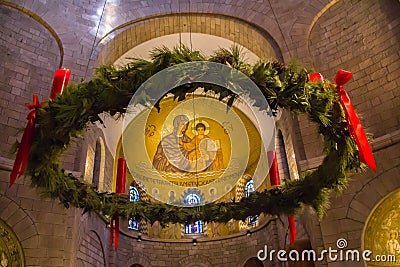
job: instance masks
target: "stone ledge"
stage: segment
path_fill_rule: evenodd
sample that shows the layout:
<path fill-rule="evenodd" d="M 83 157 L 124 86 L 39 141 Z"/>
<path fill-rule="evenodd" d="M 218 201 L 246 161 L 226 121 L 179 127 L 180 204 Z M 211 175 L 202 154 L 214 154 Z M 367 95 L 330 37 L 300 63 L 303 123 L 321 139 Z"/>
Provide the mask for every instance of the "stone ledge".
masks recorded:
<path fill-rule="evenodd" d="M 0 157 L 0 170 L 8 171 L 12 171 L 13 165 L 15 160 L 7 158 L 3 157 Z M 80 177 L 82 174 L 81 172 L 75 171 L 71 171 L 65 170 L 66 173 L 70 173 L 76 177 Z"/>
<path fill-rule="evenodd" d="M 13 167 L 14 161 L 14 160 L 8 158 L 0 157 L 0 170 L 11 171 Z"/>
<path fill-rule="evenodd" d="M 400 142 L 400 130 L 397 130 L 393 132 L 385 135 L 384 135 L 373 140 L 372 145 L 372 147 L 373 151 L 377 151 L 385 148 L 398 143 Z"/>
<path fill-rule="evenodd" d="M 397 130 L 393 132 L 379 137 L 372 140 L 371 145 L 373 152 L 375 152 L 396 144 L 400 142 L 400 130 Z M 299 166 L 301 171 L 303 171 L 315 168 L 322 164 L 322 162 L 325 156 L 319 156 L 321 157 L 316 157 L 306 160 L 299 161 Z"/>

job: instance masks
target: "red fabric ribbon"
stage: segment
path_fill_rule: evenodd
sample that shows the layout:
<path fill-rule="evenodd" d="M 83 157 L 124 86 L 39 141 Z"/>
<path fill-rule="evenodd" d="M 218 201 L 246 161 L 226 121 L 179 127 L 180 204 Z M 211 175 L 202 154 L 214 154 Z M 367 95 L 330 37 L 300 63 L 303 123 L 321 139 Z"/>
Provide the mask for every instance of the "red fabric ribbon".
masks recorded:
<path fill-rule="evenodd" d="M 13 185 L 16 179 L 23 175 L 27 164 L 28 158 L 32 143 L 34 135 L 36 118 L 36 110 L 41 107 L 41 106 L 36 95 L 33 95 L 33 104 L 26 103 L 25 105 L 30 111 L 27 117 L 28 122 L 23 134 L 17 153 L 16 158 L 14 162 L 13 168 L 10 175 L 10 187 Z"/>
<path fill-rule="evenodd" d="M 118 194 L 123 194 L 125 193 L 126 171 L 126 161 L 123 157 L 118 159 L 117 171 L 116 192 Z M 110 244 L 111 246 L 114 240 L 114 245 L 115 251 L 118 247 L 119 233 L 119 217 L 117 216 L 111 220 L 110 235 Z"/>
<path fill-rule="evenodd" d="M 118 249 L 119 235 L 119 217 L 115 217 L 111 220 L 110 225 L 110 244 L 111 246 L 114 240 L 114 247 L 116 251 Z"/>
<path fill-rule="evenodd" d="M 288 216 L 289 227 L 290 237 L 290 244 L 293 244 L 296 239 L 296 230 L 294 217 L 295 216 L 292 215 Z"/>
<path fill-rule="evenodd" d="M 358 148 L 360 161 L 365 163 L 376 173 L 376 164 L 373 156 L 372 151 L 365 134 L 364 130 L 360 121 L 355 111 L 351 101 L 348 95 L 343 86 L 346 83 L 351 79 L 353 73 L 343 70 L 339 70 L 335 76 L 334 80 L 337 85 L 337 91 L 339 98 L 341 104 L 345 112 L 345 114 L 349 132 L 351 136 L 355 141 Z M 309 78 L 311 82 L 320 81 L 324 81 L 324 77 L 319 73 L 312 73 Z"/>
<path fill-rule="evenodd" d="M 114 219 L 111 219 L 110 224 L 110 245 L 111 247 L 114 240 Z"/>
<path fill-rule="evenodd" d="M 358 147 L 360 161 L 365 163 L 376 173 L 376 165 L 372 151 L 361 123 L 355 111 L 351 101 L 348 95 L 343 86 L 346 83 L 351 79 L 353 73 L 343 70 L 339 70 L 335 76 L 334 80 L 338 87 L 336 87 L 340 102 L 345 112 L 348 127 L 350 134 L 355 141 Z"/>
<path fill-rule="evenodd" d="M 279 172 L 276 155 L 276 151 L 272 150 L 267 152 L 268 160 L 269 162 L 273 162 L 271 164 L 269 175 L 270 175 L 270 182 L 272 186 L 280 185 L 280 181 Z M 294 221 L 294 217 L 295 216 L 292 215 L 288 216 L 289 227 L 290 237 L 290 244 L 294 244 L 293 243 L 296 239 L 296 230 Z"/>

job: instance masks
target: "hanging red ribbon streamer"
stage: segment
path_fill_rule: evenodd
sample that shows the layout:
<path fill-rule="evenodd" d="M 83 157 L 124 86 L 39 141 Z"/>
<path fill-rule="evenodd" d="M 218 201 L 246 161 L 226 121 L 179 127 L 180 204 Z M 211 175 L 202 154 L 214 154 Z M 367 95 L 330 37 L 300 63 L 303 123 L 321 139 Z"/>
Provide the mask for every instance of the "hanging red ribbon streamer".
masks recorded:
<path fill-rule="evenodd" d="M 339 70 L 335 76 L 334 80 L 337 85 L 337 91 L 342 106 L 345 111 L 348 127 L 350 134 L 355 141 L 358 147 L 360 161 L 365 163 L 376 173 L 376 165 L 372 151 L 361 123 L 355 111 L 351 101 L 348 95 L 343 86 L 343 85 L 349 81 L 352 76 L 352 73 L 344 70 Z"/>
<path fill-rule="evenodd" d="M 373 155 L 372 151 L 361 123 L 355 111 L 351 101 L 348 95 L 343 86 L 345 84 L 351 79 L 353 73 L 343 70 L 339 70 L 335 76 L 334 80 L 338 87 L 336 87 L 340 102 L 345 112 L 346 119 L 349 131 L 351 136 L 355 141 L 357 145 L 359 153 L 359 157 L 360 161 L 365 163 L 376 173 L 376 164 Z M 318 73 L 310 74 L 310 81 L 324 81 L 322 74 Z"/>
<path fill-rule="evenodd" d="M 293 244 L 296 239 L 296 230 L 294 217 L 295 216 L 291 215 L 289 216 L 288 216 L 290 239 L 290 244 Z"/>
<path fill-rule="evenodd" d="M 272 150 L 274 151 L 268 151 L 267 153 L 268 161 L 271 162 L 270 173 L 269 171 L 270 177 L 270 182 L 272 186 L 275 186 L 280 185 L 280 181 L 279 172 L 276 155 L 276 151 Z M 296 239 L 296 231 L 294 217 L 293 215 L 288 216 L 288 217 L 290 237 L 290 244 L 293 244 Z"/>
<path fill-rule="evenodd" d="M 36 110 L 41 107 L 41 106 L 36 95 L 33 95 L 33 104 L 26 103 L 25 105 L 30 111 L 27 117 L 28 122 L 23 134 L 14 163 L 13 168 L 10 175 L 10 188 L 14 184 L 15 180 L 23 175 L 27 164 L 29 153 L 32 143 L 34 135 L 35 128 L 36 114 Z"/>
<path fill-rule="evenodd" d="M 123 158 L 119 158 L 118 161 L 117 171 L 116 192 L 118 194 L 123 194 L 125 193 L 126 171 L 126 160 Z M 118 247 L 119 233 L 119 217 L 115 217 L 111 220 L 110 229 L 110 244 L 111 246 L 114 239 L 114 245 L 115 251 Z"/>
<path fill-rule="evenodd" d="M 36 95 L 33 95 L 33 104 L 25 104 L 30 110 L 33 109 L 35 110 L 30 111 L 27 117 L 28 123 L 25 129 L 17 152 L 16 159 L 14 162 L 13 168 L 10 175 L 10 187 L 13 185 L 16 179 L 22 176 L 26 168 L 27 163 L 31 146 L 33 141 L 35 128 L 36 116 L 36 112 L 38 108 L 41 108 L 41 106 Z M 54 77 L 50 99 L 54 98 L 59 94 L 61 94 L 65 86 L 67 86 L 70 77 L 71 71 L 68 69 L 60 69 L 55 71 Z"/>
<path fill-rule="evenodd" d="M 114 219 L 111 219 L 110 224 L 110 245 L 111 247 L 114 239 Z"/>

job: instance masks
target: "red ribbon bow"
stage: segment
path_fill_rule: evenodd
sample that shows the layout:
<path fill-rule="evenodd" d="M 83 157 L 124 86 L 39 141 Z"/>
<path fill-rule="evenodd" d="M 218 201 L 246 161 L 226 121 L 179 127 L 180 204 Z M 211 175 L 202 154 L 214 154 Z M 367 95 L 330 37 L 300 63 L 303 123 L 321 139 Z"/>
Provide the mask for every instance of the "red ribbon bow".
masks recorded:
<path fill-rule="evenodd" d="M 373 156 L 372 151 L 361 123 L 355 111 L 351 101 L 348 95 L 343 86 L 345 84 L 351 79 L 353 73 L 343 70 L 339 70 L 335 76 L 334 80 L 338 87 L 336 87 L 340 102 L 345 112 L 346 119 L 349 131 L 351 136 L 355 141 L 357 145 L 359 153 L 359 157 L 360 161 L 365 163 L 376 173 L 376 164 Z M 310 81 L 323 81 L 324 79 L 321 73 L 314 73 L 310 75 Z"/>
<path fill-rule="evenodd" d="M 365 163 L 376 173 L 376 164 L 373 156 L 372 151 L 361 123 L 355 111 L 351 101 L 348 95 L 343 86 L 346 83 L 351 79 L 353 73 L 343 70 L 339 70 L 335 76 L 334 80 L 337 85 L 337 91 L 342 106 L 345 112 L 346 117 L 349 131 L 351 136 L 355 140 L 358 147 L 360 161 Z"/>
<path fill-rule="evenodd" d="M 30 110 L 31 110 L 27 116 L 28 123 L 25 129 L 21 140 L 13 167 L 12 171 L 10 175 L 10 187 L 13 185 L 16 179 L 22 176 L 26 168 L 27 162 L 34 135 L 35 126 L 36 118 L 36 110 L 41 107 L 41 106 L 36 95 L 33 95 L 33 104 L 27 103 L 24 105 Z"/>

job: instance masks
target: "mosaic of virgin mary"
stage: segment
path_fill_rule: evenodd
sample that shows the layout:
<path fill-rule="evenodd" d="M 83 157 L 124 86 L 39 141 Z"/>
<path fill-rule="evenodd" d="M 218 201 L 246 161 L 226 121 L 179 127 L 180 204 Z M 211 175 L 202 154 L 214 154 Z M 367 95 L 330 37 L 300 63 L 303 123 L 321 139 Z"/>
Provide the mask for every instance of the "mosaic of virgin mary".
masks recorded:
<path fill-rule="evenodd" d="M 222 167 L 223 158 L 219 140 L 212 140 L 207 134 L 209 131 L 208 123 L 204 120 L 197 123 L 193 122 L 194 130 L 193 129 L 194 137 L 190 138 L 186 133 L 189 126 L 189 118 L 185 115 L 177 115 L 173 121 L 173 132 L 162 138 L 157 147 L 157 149 L 152 162 L 154 168 L 160 171 L 171 172 L 199 172 L 220 170 Z"/>

